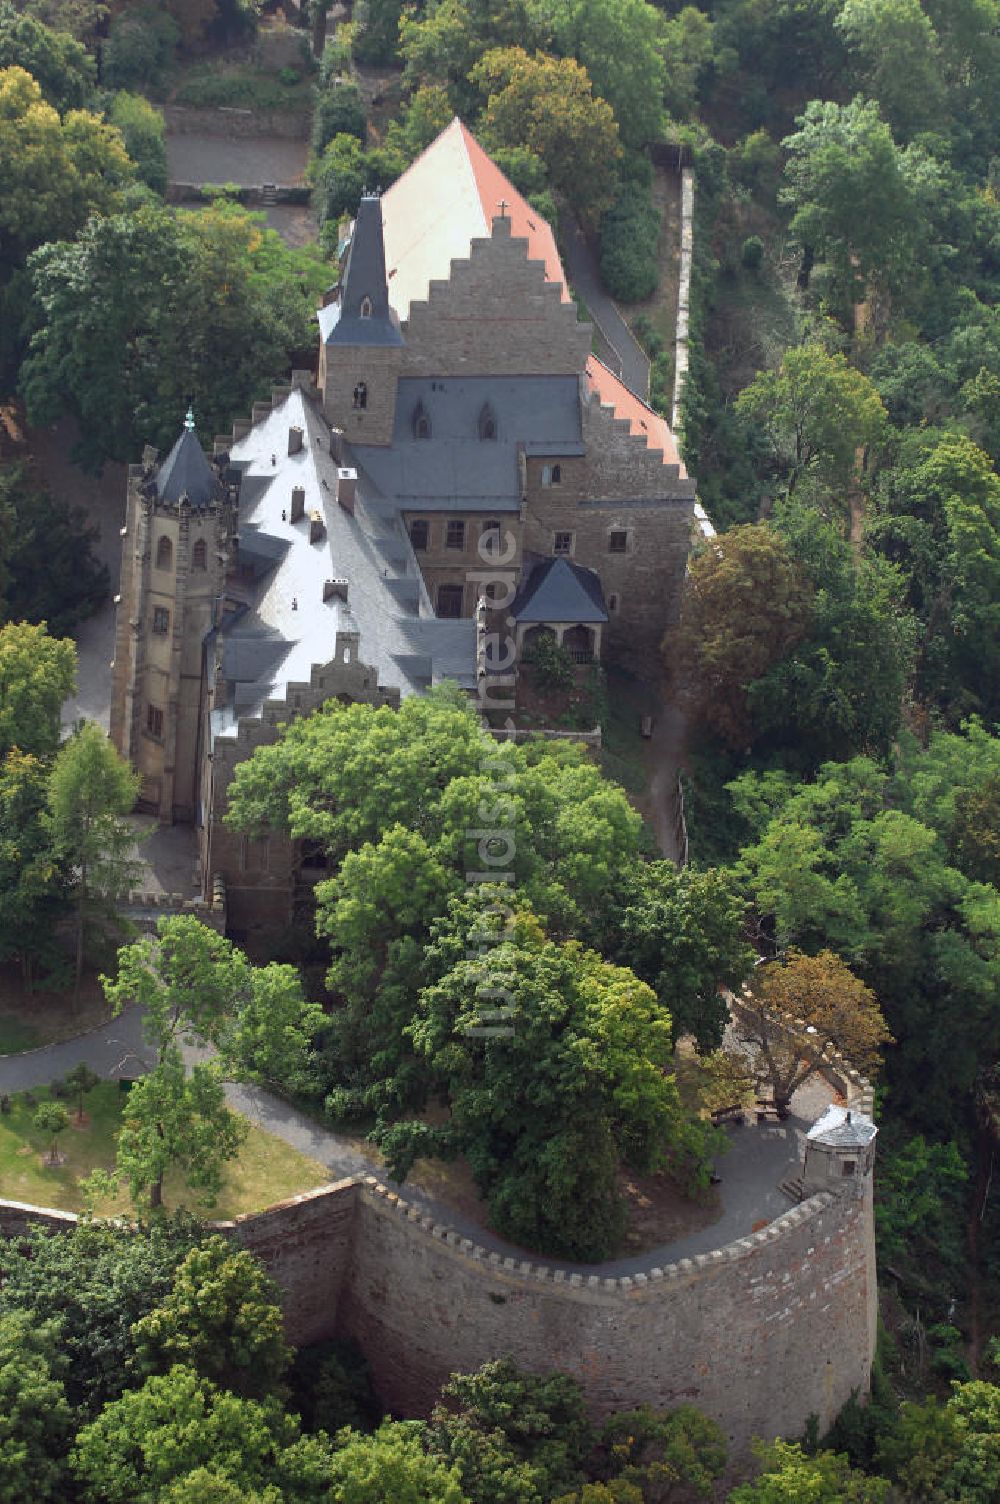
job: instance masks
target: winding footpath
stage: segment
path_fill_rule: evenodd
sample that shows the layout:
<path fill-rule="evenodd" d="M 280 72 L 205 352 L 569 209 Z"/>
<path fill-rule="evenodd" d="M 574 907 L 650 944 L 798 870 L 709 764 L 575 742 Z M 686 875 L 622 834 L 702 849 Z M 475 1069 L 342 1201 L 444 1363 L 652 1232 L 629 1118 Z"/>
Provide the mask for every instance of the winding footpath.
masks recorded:
<path fill-rule="evenodd" d="M 645 1272 L 657 1266 L 710 1251 L 742 1237 L 790 1209 L 790 1202 L 777 1186 L 799 1165 L 803 1135 L 831 1098 L 830 1090 L 815 1077 L 795 1099 L 796 1114 L 788 1123 L 728 1128 L 729 1148 L 719 1159 L 721 1215 L 710 1225 L 689 1236 L 638 1254 L 590 1266 L 548 1259 L 511 1245 L 444 1201 L 409 1183 L 403 1189 L 407 1202 L 492 1252 L 582 1273 L 613 1277 Z M 116 1019 L 77 1038 L 15 1055 L 0 1056 L 0 1092 L 12 1093 L 48 1084 L 83 1060 L 104 1077 L 141 1075 L 149 1062 L 149 1052 L 142 1039 L 141 1010 L 133 1007 Z M 374 1174 L 388 1181 L 380 1161 L 350 1138 L 325 1127 L 260 1087 L 228 1082 L 226 1092 L 228 1103 L 259 1127 L 327 1167 L 333 1180 Z"/>

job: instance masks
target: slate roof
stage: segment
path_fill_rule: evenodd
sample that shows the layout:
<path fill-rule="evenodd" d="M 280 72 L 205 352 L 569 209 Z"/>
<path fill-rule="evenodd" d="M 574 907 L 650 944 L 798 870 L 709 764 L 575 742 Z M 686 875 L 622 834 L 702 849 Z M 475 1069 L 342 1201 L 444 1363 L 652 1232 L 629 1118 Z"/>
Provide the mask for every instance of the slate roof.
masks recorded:
<path fill-rule="evenodd" d="M 535 565 L 511 606 L 511 613 L 517 622 L 586 623 L 607 623 L 608 617 L 600 581 L 595 572 L 576 564 L 564 557 L 544 559 Z"/>
<path fill-rule="evenodd" d="M 338 299 L 319 311 L 323 339 L 328 344 L 345 344 L 353 346 L 397 346 L 403 343 L 398 317 L 390 306 L 387 287 L 380 200 L 373 196 L 366 196 L 361 200 L 351 236 L 346 265 Z M 362 311 L 367 300 L 370 310 L 364 317 Z"/>
<path fill-rule="evenodd" d="M 871 1119 L 856 1111 L 831 1104 L 809 1130 L 806 1136 L 808 1140 L 829 1147 L 848 1149 L 861 1149 L 867 1147 L 875 1138 L 878 1130 Z"/>
<path fill-rule="evenodd" d="M 411 303 L 427 298 L 431 281 L 449 279 L 453 260 L 469 256 L 472 240 L 489 236 L 502 201 L 514 237 L 527 240 L 528 257 L 544 264 L 546 280 L 559 285 L 563 301 L 570 302 L 568 283 L 550 224 L 526 200 L 490 158 L 457 116 L 378 200 L 364 199 L 358 213 L 341 299 L 318 310 L 321 336 L 326 343 L 406 343 L 399 323 L 408 320 Z M 662 452 L 664 465 L 677 465 L 680 479 L 687 476 L 668 423 L 628 389 L 600 360 L 589 357 L 583 375 L 585 390 L 594 393 L 654 449 Z M 372 286 L 384 272 L 389 322 L 381 317 L 366 321 L 350 316 L 354 291 L 348 296 L 346 283 L 355 281 L 355 257 Z M 455 483 L 465 490 L 461 475 Z M 707 520 L 698 519 L 705 532 Z"/>
<path fill-rule="evenodd" d="M 194 428 L 186 425 L 158 470 L 156 477 L 157 493 L 161 500 L 175 504 L 185 497 L 193 508 L 205 507 L 218 493 L 218 481 L 202 449 Z"/>
<path fill-rule="evenodd" d="M 520 506 L 521 492 L 517 450 L 519 441 L 537 454 L 565 455 L 581 449 L 581 424 L 578 379 L 572 376 L 431 378 L 403 378 L 398 384 L 396 415 L 391 447 L 352 445 L 352 452 L 371 484 L 406 510 L 514 511 Z M 496 426 L 496 439 L 480 438 L 480 420 L 488 410 Z M 418 438 L 414 428 L 418 412 L 428 420 L 429 438 Z"/>
<path fill-rule="evenodd" d="M 312 667 L 332 660 L 338 632 L 359 632 L 361 661 L 378 669 L 379 683 L 408 696 L 449 678 L 471 690 L 476 684 L 474 620 L 437 620 L 395 501 L 381 497 L 360 469 L 354 513 L 346 512 L 336 501 L 338 464 L 329 453 L 330 430 L 319 409 L 297 388 L 232 446 L 229 460 L 241 470 L 239 558 L 254 565 L 242 608 L 229 616 L 218 630 L 222 642 L 221 673 L 225 685 L 212 716 L 212 737 L 235 735 L 239 717 L 259 715 L 267 698 L 282 698 L 291 682 L 309 684 Z M 323 600 L 323 583 L 333 579 L 348 581 L 348 600 Z M 290 502 L 293 487 L 305 490 L 305 518 L 292 524 Z M 310 544 L 309 517 L 319 511 L 326 528 L 322 540 Z M 291 425 L 303 429 L 302 449 L 288 456 L 287 435 Z"/>

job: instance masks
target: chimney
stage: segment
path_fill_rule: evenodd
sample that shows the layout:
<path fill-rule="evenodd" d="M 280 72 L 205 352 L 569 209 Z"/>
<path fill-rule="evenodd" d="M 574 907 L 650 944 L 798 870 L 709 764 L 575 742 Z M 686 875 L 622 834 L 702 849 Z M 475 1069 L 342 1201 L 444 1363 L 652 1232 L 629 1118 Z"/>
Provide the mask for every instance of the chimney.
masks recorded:
<path fill-rule="evenodd" d="M 288 455 L 290 456 L 300 452 L 303 447 L 303 431 L 301 427 L 295 426 L 290 426 L 288 433 Z"/>
<path fill-rule="evenodd" d="M 349 582 L 345 580 L 327 580 L 323 587 L 323 598 L 324 602 L 336 599 L 346 603 L 348 598 L 348 588 Z"/>
<path fill-rule="evenodd" d="M 355 469 L 345 468 L 339 468 L 337 476 L 337 500 L 342 509 L 353 515 L 355 506 L 357 473 Z"/>
<path fill-rule="evenodd" d="M 304 516 L 305 512 L 305 489 L 301 487 L 296 487 L 292 489 L 291 500 L 290 521 L 294 523 L 301 520 Z"/>
<path fill-rule="evenodd" d="M 310 513 L 309 541 L 312 544 L 319 542 L 324 538 L 326 531 L 325 524 L 322 514 L 319 510 L 315 510 Z"/>
<path fill-rule="evenodd" d="M 343 431 L 337 428 L 331 428 L 329 446 L 329 451 L 331 456 L 339 466 L 343 460 Z"/>

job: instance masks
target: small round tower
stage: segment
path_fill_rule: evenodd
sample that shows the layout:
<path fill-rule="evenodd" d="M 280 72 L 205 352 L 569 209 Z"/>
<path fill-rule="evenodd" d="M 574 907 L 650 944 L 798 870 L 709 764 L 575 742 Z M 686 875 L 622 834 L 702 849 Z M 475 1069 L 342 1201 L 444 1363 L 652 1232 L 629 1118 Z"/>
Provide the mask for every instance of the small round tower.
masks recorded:
<path fill-rule="evenodd" d="M 877 1128 L 870 1118 L 854 1109 L 830 1105 L 807 1132 L 802 1181 L 805 1194 L 851 1186 L 858 1197 L 862 1195 L 867 1177 L 872 1169 Z"/>

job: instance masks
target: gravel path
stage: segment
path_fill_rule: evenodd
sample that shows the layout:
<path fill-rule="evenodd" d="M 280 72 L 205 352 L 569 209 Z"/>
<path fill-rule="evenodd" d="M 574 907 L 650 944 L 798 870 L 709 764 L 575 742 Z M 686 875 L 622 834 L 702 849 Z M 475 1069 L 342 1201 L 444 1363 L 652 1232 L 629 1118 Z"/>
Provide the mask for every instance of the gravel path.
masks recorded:
<path fill-rule="evenodd" d="M 235 140 L 194 133 L 168 134 L 166 141 L 169 178 L 172 182 L 221 184 L 231 182 L 256 188 L 266 182 L 289 185 L 303 182 L 308 150 L 307 141 L 274 137 L 247 137 Z"/>
<path fill-rule="evenodd" d="M 511 1245 L 442 1200 L 410 1184 L 401 1188 L 406 1200 L 431 1217 L 493 1252 L 582 1273 L 613 1277 L 645 1272 L 655 1267 L 712 1250 L 743 1237 L 790 1209 L 790 1202 L 778 1188 L 781 1181 L 795 1172 L 802 1158 L 804 1133 L 834 1095 L 820 1078 L 813 1078 L 793 1101 L 797 1113 L 787 1123 L 727 1127 L 728 1148 L 719 1159 L 721 1216 L 712 1224 L 686 1237 L 639 1254 L 587 1266 L 549 1259 Z M 0 1057 L 0 1092 L 14 1092 L 47 1084 L 84 1060 L 102 1076 L 140 1074 L 150 1055 L 142 1040 L 140 1009 L 134 1007 L 108 1024 L 74 1040 L 15 1055 Z M 256 1125 L 326 1166 L 334 1179 L 373 1174 L 386 1181 L 385 1170 L 357 1143 L 320 1125 L 260 1087 L 230 1082 L 225 1089 L 228 1102 Z M 205 1050 L 185 1050 L 188 1061 L 205 1058 Z"/>
<path fill-rule="evenodd" d="M 628 388 L 645 402 L 649 398 L 650 363 L 615 304 L 604 289 L 593 254 L 580 228 L 571 223 L 566 236 L 566 271 L 573 289 L 583 300 L 618 359 L 617 367 L 614 361 L 609 362 Z"/>
<path fill-rule="evenodd" d="M 0 1056 L 0 1092 L 13 1093 L 35 1088 L 62 1077 L 77 1064 L 85 1062 L 101 1077 L 120 1076 L 133 1077 L 142 1073 L 150 1054 L 142 1039 L 141 1010 L 131 1007 L 117 1018 L 76 1038 L 16 1054 Z"/>

